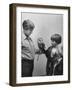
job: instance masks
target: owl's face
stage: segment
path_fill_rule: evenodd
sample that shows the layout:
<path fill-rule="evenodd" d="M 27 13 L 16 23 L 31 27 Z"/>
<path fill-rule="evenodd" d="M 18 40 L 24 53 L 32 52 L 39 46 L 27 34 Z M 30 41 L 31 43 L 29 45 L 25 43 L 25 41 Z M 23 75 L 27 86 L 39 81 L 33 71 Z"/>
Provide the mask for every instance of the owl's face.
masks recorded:
<path fill-rule="evenodd" d="M 37 42 L 39 43 L 37 44 L 42 44 L 43 42 L 43 38 L 38 38 Z"/>

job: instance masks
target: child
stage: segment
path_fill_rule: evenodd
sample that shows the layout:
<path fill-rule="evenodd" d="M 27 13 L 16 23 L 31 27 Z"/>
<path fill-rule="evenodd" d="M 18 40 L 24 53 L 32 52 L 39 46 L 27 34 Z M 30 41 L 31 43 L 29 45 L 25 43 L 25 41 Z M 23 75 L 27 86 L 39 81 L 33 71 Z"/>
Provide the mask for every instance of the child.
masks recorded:
<path fill-rule="evenodd" d="M 34 23 L 30 20 L 28 18 L 26 21 L 25 19 L 22 25 L 23 25 L 23 31 L 26 37 L 23 41 L 21 45 L 21 53 L 22 57 L 21 55 L 22 63 L 22 70 L 21 68 L 22 72 L 21 70 L 21 76 L 24 77 L 28 77 L 32 76 L 34 64 L 34 60 L 36 52 L 38 54 L 40 54 L 41 51 L 39 49 L 35 49 L 32 39 L 31 40 L 30 36 L 32 33 L 35 27 Z"/>
<path fill-rule="evenodd" d="M 34 25 L 32 21 L 28 19 L 26 20 L 24 20 L 23 25 L 23 31 L 26 37 L 24 40 L 23 40 L 21 49 L 23 50 L 21 50 L 22 56 L 21 55 L 22 63 L 22 74 L 21 72 L 22 77 L 32 76 L 33 68 L 34 64 L 33 66 L 34 62 L 34 59 L 35 51 L 32 39 L 29 37 L 32 33 L 34 29 L 35 26 Z"/>
<path fill-rule="evenodd" d="M 47 58 L 47 61 L 46 72 L 48 76 L 55 75 L 62 75 L 63 73 L 63 60 L 62 49 L 61 51 L 62 47 L 60 46 L 61 42 L 61 36 L 59 34 L 55 34 L 51 36 L 51 42 L 52 46 L 51 46 L 45 51 L 44 52 Z"/>

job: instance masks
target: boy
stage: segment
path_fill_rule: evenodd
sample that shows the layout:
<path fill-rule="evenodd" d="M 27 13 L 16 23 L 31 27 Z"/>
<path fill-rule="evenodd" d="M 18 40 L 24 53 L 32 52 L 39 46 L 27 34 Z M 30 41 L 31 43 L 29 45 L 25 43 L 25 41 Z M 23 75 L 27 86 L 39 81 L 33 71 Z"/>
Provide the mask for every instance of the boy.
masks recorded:
<path fill-rule="evenodd" d="M 63 60 L 62 49 L 61 51 L 62 47 L 60 46 L 61 42 L 61 36 L 59 34 L 55 34 L 51 36 L 51 42 L 52 46 L 51 46 L 46 50 L 44 52 L 47 58 L 47 61 L 46 72 L 48 76 L 55 75 L 62 75 L 63 73 Z"/>
<path fill-rule="evenodd" d="M 21 55 L 22 63 L 22 67 L 21 76 L 24 77 L 28 77 L 32 76 L 34 64 L 35 53 L 40 53 L 40 50 L 36 50 L 33 43 L 32 38 L 31 40 L 30 36 L 32 33 L 35 27 L 34 23 L 30 20 L 28 18 L 26 21 L 25 19 L 22 25 L 23 25 L 23 31 L 26 37 L 23 41 L 21 47 L 21 51 L 22 57 Z"/>

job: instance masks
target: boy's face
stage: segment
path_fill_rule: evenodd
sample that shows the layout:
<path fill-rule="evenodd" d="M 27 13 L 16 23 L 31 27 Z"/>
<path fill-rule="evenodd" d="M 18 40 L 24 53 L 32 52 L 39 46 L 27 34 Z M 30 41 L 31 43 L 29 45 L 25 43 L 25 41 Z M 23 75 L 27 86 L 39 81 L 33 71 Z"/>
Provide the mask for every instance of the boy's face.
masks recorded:
<path fill-rule="evenodd" d="M 30 36 L 33 30 L 34 29 L 26 29 L 28 30 L 24 30 L 24 34 L 28 37 Z"/>
<path fill-rule="evenodd" d="M 57 44 L 55 41 L 51 40 L 51 42 L 52 46 L 56 46 Z"/>

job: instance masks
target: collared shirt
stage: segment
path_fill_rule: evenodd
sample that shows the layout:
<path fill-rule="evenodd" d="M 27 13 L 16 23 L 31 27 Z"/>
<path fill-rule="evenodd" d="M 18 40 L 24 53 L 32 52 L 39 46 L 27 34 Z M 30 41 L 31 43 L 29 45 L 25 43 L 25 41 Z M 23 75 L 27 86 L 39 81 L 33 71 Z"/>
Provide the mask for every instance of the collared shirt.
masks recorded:
<path fill-rule="evenodd" d="M 22 45 L 21 50 L 21 54 L 23 58 L 31 60 L 35 58 L 35 48 L 32 40 L 29 36 L 29 38 L 25 38 L 22 42 L 21 47 Z"/>

